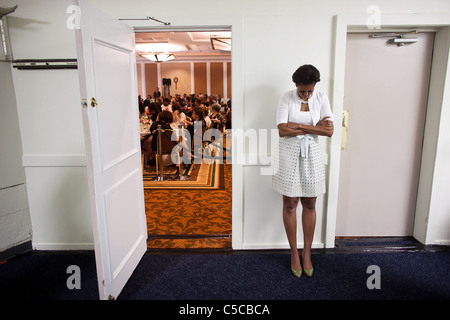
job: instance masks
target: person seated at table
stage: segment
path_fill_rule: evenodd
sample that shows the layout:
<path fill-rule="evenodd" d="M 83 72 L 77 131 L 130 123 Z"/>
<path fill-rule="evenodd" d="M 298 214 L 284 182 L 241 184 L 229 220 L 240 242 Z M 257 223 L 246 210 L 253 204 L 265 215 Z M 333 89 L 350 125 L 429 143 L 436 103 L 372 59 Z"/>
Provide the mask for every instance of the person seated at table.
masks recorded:
<path fill-rule="evenodd" d="M 185 99 L 184 103 L 182 107 L 183 112 L 188 116 L 187 112 L 192 112 L 192 104 L 193 98 L 189 95 L 185 97 Z"/>
<path fill-rule="evenodd" d="M 214 103 L 211 107 L 211 113 L 210 117 L 212 124 L 212 128 L 219 129 L 217 128 L 221 128 L 221 126 L 224 122 L 224 118 L 222 114 L 220 113 L 221 107 L 218 103 Z"/>
<path fill-rule="evenodd" d="M 156 121 L 158 115 L 161 110 L 160 110 L 155 102 L 151 102 L 148 107 L 148 115 L 152 120 L 153 122 Z"/>
<path fill-rule="evenodd" d="M 198 134 L 198 136 L 202 137 L 202 132 L 194 132 L 197 126 L 202 129 L 204 128 L 206 129 L 207 128 L 205 119 L 205 113 L 204 108 L 200 107 L 194 107 L 193 109 L 191 122 L 189 119 L 184 120 L 187 126 L 187 129 L 193 139 L 194 138 L 194 134 Z"/>
<path fill-rule="evenodd" d="M 204 105 L 203 106 L 202 102 L 200 98 L 195 98 L 193 105 L 194 105 L 194 109 L 196 107 L 203 107 Z"/>
<path fill-rule="evenodd" d="M 161 129 L 170 137 L 173 131 L 173 127 L 172 129 L 171 124 L 173 121 L 173 116 L 172 112 L 165 110 L 166 111 L 162 111 L 158 114 L 157 121 L 153 122 L 150 128 L 150 135 L 149 139 L 151 139 L 151 148 L 155 153 L 157 150 L 157 140 L 158 132 L 157 130 L 159 125 L 161 125 Z"/>
<path fill-rule="evenodd" d="M 185 121 L 187 126 L 187 130 L 191 137 L 192 153 L 197 157 L 201 157 L 201 149 L 195 150 L 196 144 L 194 139 L 200 139 L 203 143 L 203 131 L 207 129 L 205 118 L 205 112 L 203 107 L 194 107 L 192 114 L 192 122 L 187 117 Z M 201 143 L 198 147 L 202 147 Z"/>
<path fill-rule="evenodd" d="M 169 98 L 165 98 L 164 97 L 163 102 L 161 106 L 161 110 L 164 111 L 168 111 L 172 112 L 173 111 L 172 108 L 172 104 L 171 106 Z"/>
<path fill-rule="evenodd" d="M 231 102 L 231 98 L 227 103 L 226 113 L 225 118 L 225 126 L 227 130 L 232 128 L 231 124 L 232 122 L 232 118 L 231 111 L 232 113 Z"/>
<path fill-rule="evenodd" d="M 173 129 L 177 129 L 180 125 L 182 126 L 186 125 L 185 124 L 186 115 L 182 112 L 181 107 L 177 104 L 176 104 L 172 106 L 173 108 L 173 121 L 171 125 Z"/>

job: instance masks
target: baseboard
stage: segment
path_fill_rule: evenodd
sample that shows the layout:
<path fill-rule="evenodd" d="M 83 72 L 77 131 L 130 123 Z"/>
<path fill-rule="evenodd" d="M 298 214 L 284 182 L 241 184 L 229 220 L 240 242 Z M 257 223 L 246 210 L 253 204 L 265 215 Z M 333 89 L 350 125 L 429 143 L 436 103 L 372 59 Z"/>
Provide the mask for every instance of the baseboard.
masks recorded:
<path fill-rule="evenodd" d="M 81 250 L 94 250 L 94 243 L 33 243 L 33 249 L 35 250 L 50 251 L 62 251 Z"/>
<path fill-rule="evenodd" d="M 436 240 L 434 244 L 437 245 L 450 246 L 450 240 Z"/>
<path fill-rule="evenodd" d="M 6 260 L 7 260 L 15 256 L 26 253 L 32 251 L 32 243 L 31 241 L 32 240 L 28 241 L 10 248 L 0 252 L 0 262 Z"/>
<path fill-rule="evenodd" d="M 242 247 L 243 250 L 258 250 L 263 249 L 261 250 L 272 249 L 280 249 L 282 250 L 289 249 L 289 245 L 286 243 L 258 243 L 246 244 L 244 243 Z M 314 242 L 312 245 L 312 249 L 321 249 L 325 248 L 325 244 L 324 243 Z M 298 249 L 302 249 L 303 247 L 303 243 L 298 243 L 297 245 Z"/>

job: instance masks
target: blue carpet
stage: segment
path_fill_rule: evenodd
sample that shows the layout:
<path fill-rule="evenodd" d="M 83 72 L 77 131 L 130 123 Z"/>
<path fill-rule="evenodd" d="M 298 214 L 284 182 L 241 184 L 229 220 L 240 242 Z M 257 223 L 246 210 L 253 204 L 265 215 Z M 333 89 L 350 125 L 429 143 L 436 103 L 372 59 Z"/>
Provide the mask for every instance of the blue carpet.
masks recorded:
<path fill-rule="evenodd" d="M 293 277 L 290 272 L 290 256 L 283 253 L 275 253 L 261 254 L 257 252 L 247 252 L 228 254 L 146 254 L 118 298 L 120 300 L 380 300 L 419 300 L 450 299 L 450 251 L 435 252 L 367 253 L 345 254 L 314 254 L 312 258 L 315 269 L 313 278 L 309 278 L 304 275 L 298 279 Z M 34 253 L 17 257 L 8 261 L 0 266 L 0 299 L 45 300 L 98 300 L 98 294 L 94 255 L 86 253 Z M 81 272 L 81 289 L 68 290 L 65 282 L 69 276 L 66 272 L 68 265 L 79 265 Z M 366 283 L 369 276 L 366 269 L 371 265 L 377 265 L 380 269 L 381 289 L 368 289 Z"/>
<path fill-rule="evenodd" d="M 290 256 L 278 254 L 258 255 L 254 254 L 226 255 L 146 256 L 121 294 L 120 299 L 195 299 L 257 300 L 338 299 L 450 299 L 450 252 L 443 253 L 401 253 L 313 255 L 313 261 L 315 269 L 314 276 L 310 278 L 303 276 L 297 280 L 290 274 Z M 366 272 L 369 265 L 379 265 L 381 275 L 381 289 L 368 289 L 366 283 L 369 276 Z"/>

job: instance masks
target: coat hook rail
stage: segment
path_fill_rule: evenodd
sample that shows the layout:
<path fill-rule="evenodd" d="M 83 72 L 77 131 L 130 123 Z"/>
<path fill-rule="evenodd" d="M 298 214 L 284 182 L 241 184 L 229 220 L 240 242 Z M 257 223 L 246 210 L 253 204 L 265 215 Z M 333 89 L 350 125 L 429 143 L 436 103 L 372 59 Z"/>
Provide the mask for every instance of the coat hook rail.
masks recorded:
<path fill-rule="evenodd" d="M 77 69 L 77 59 L 21 59 L 12 61 L 12 66 L 20 70 L 53 69 Z"/>

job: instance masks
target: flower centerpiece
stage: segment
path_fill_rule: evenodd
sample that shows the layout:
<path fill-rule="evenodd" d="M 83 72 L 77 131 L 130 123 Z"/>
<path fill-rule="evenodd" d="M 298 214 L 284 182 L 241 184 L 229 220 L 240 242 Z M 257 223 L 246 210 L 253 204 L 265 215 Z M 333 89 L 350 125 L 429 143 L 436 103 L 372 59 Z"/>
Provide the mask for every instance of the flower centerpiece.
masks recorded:
<path fill-rule="evenodd" d="M 150 128 L 152 122 L 146 114 L 145 116 L 141 116 L 139 120 L 140 124 L 140 131 L 143 132 L 147 132 L 151 129 Z"/>

